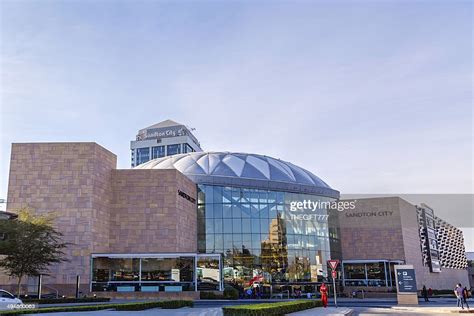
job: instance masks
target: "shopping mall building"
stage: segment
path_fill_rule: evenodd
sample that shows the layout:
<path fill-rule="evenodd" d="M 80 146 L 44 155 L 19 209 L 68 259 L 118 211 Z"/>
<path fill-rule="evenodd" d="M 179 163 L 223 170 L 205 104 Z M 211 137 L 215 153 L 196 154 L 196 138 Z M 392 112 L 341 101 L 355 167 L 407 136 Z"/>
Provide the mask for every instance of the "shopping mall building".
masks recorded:
<path fill-rule="evenodd" d="M 353 204 L 339 201 L 339 192 L 309 171 L 286 161 L 256 154 L 193 151 L 142 161 L 133 169 L 116 169 L 116 155 L 96 143 L 16 143 L 12 145 L 7 210 L 13 214 L 25 206 L 40 214 L 55 212 L 57 229 L 63 233 L 65 241 L 71 243 L 66 253 L 69 261 L 52 266 L 49 275 L 43 277 L 43 284 L 66 294 L 74 293 L 78 275 L 82 293 L 135 297 L 172 296 L 199 297 L 199 291 L 222 291 L 227 284 L 240 289 L 259 284 L 267 294 L 300 288 L 305 292 L 312 292 L 320 282 L 331 280 L 328 275 L 327 260 L 334 258 L 343 260 L 338 272 L 338 283 L 347 291 L 360 288 L 391 291 L 394 285 L 393 265 L 403 263 L 415 265 L 418 286 L 425 284 L 435 289 L 451 288 L 455 282 L 467 282 L 467 275 L 462 232 L 446 223 L 445 228 L 457 238 L 455 243 L 445 241 L 441 250 L 438 240 L 442 233 L 432 212 L 397 198 L 362 199 Z M 0 287 L 9 287 L 17 281 L 0 274 Z M 133 142 L 132 151 L 137 152 L 139 146 Z M 155 145 L 146 143 L 151 154 Z M 351 207 L 337 210 L 339 205 Z M 30 277 L 30 286 L 37 280 Z M 162 139 L 156 138 L 157 147 Z"/>

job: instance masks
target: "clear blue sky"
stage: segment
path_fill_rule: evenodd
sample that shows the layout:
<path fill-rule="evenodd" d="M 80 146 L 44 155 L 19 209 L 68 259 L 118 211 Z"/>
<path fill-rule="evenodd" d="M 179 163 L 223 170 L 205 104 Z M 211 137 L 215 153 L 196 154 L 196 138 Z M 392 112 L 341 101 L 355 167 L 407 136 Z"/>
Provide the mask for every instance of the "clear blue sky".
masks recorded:
<path fill-rule="evenodd" d="M 262 153 L 293 162 L 312 171 L 342 193 L 473 193 L 472 32 L 472 7 L 470 1 L 256 1 L 1 1 L 1 126 L 0 197 L 6 197 L 11 142 L 56 141 L 96 141 L 118 155 L 119 168 L 128 168 L 130 164 L 129 143 L 140 128 L 170 118 L 196 128 L 196 135 L 206 150 L 224 150 Z"/>

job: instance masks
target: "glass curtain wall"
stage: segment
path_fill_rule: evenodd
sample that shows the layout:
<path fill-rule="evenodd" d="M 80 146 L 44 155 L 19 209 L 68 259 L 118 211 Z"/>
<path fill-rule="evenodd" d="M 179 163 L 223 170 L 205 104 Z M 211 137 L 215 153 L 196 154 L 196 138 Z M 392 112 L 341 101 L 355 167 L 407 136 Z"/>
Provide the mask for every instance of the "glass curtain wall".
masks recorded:
<path fill-rule="evenodd" d="M 143 292 L 170 292 L 195 291 L 194 278 L 194 271 L 195 257 L 157 258 L 117 258 L 104 256 L 104 257 L 92 257 L 92 291 L 107 291 L 130 292 L 140 291 Z"/>
<path fill-rule="evenodd" d="M 403 264 L 403 261 L 394 261 L 383 260 L 379 261 L 343 261 L 344 283 L 345 286 L 355 286 L 378 287 L 391 287 L 395 286 L 394 264 L 395 265 Z"/>
<path fill-rule="evenodd" d="M 323 209 L 293 212 L 290 209 L 290 202 L 307 200 L 316 201 L 330 201 L 330 199 L 318 196 L 263 190 L 205 185 L 198 185 L 198 252 L 212 254 L 216 253 L 223 254 L 224 281 L 242 290 L 257 283 L 263 287 L 273 284 L 320 282 L 327 277 L 326 262 L 330 257 L 327 211 Z M 323 216 L 307 219 L 298 219 L 293 216 L 302 214 Z"/>

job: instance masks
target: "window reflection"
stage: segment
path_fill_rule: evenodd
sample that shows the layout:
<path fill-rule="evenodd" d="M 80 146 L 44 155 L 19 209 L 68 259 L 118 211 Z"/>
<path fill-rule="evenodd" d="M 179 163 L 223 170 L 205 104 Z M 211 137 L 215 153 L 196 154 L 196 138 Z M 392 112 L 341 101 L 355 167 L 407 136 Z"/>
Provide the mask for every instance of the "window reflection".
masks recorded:
<path fill-rule="evenodd" d="M 181 144 L 175 144 L 171 145 L 167 145 L 167 155 L 169 156 L 182 153 L 181 152 Z"/>
<path fill-rule="evenodd" d="M 343 282 L 345 286 L 361 286 L 378 287 L 385 286 L 390 287 L 395 285 L 394 265 L 403 264 L 403 261 L 380 261 L 376 262 L 372 261 L 360 262 L 343 261 L 344 278 Z"/>
<path fill-rule="evenodd" d="M 136 156 L 137 161 L 137 165 L 140 164 L 141 164 L 150 160 L 150 148 L 148 147 L 144 148 L 138 148 L 137 151 L 137 158 Z"/>
<path fill-rule="evenodd" d="M 92 262 L 92 287 L 94 291 L 121 291 L 125 292 L 144 291 L 150 291 L 154 292 L 163 291 L 192 291 L 195 289 L 194 284 L 194 268 L 195 256 L 188 257 L 163 258 L 127 258 L 93 257 Z"/>
<path fill-rule="evenodd" d="M 197 289 L 201 291 L 218 290 L 220 289 L 220 284 L 221 276 L 219 264 L 219 259 L 215 257 L 203 257 L 198 257 L 197 264 Z"/>
<path fill-rule="evenodd" d="M 255 283 L 264 284 L 269 284 L 281 282 L 321 282 L 327 275 L 326 261 L 330 259 L 328 225 L 323 221 L 292 220 L 288 203 L 297 199 L 318 200 L 325 200 L 326 198 L 310 195 L 301 195 L 281 192 L 243 188 L 199 185 L 198 199 L 199 203 L 198 208 L 202 207 L 206 208 L 206 233 L 214 236 L 213 241 L 206 249 L 198 248 L 201 253 L 218 253 L 219 249 L 223 255 L 223 272 L 225 281 L 234 285 L 239 288 L 245 288 Z M 211 239 L 204 235 L 199 235 L 198 238 Z M 207 225 L 215 225 L 208 229 Z M 214 212 L 207 212 L 210 208 Z M 317 210 L 327 214 L 324 210 Z"/>

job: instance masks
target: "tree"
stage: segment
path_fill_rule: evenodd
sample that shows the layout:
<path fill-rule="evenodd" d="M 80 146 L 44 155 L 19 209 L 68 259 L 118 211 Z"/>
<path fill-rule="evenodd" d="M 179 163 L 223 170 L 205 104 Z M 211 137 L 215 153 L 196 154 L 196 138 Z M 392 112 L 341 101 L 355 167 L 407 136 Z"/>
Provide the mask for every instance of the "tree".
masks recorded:
<path fill-rule="evenodd" d="M 21 283 L 24 276 L 37 276 L 41 274 L 47 273 L 49 265 L 67 260 L 63 251 L 69 244 L 62 241 L 63 235 L 52 227 L 53 216 L 49 215 L 43 216 L 34 216 L 30 209 L 25 208 L 17 211 L 19 215 L 16 220 L 0 220 L 0 232 L 4 233 L 5 239 L 0 242 L 0 252 L 3 256 L 0 260 L 0 267 L 7 271 L 7 275 L 18 278 L 18 297 L 21 293 Z"/>

